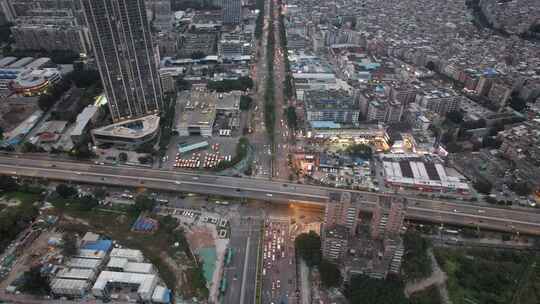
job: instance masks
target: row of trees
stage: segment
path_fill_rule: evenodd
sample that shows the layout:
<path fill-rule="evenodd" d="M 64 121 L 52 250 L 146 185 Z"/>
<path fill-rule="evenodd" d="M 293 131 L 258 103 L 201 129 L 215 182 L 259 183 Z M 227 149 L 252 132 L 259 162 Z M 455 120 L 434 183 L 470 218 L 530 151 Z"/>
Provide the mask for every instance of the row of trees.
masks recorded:
<path fill-rule="evenodd" d="M 56 64 L 72 64 L 81 58 L 78 53 L 70 50 L 59 50 L 47 51 L 43 49 L 41 50 L 15 50 L 10 47 L 4 48 L 3 56 L 7 56 L 20 57 L 35 57 L 33 58 L 46 57 L 51 58 L 51 61 Z"/>
<path fill-rule="evenodd" d="M 399 280 L 391 278 L 386 280 L 374 279 L 367 276 L 360 275 L 358 276 L 353 276 L 350 281 L 345 290 L 345 293 L 351 304 L 352 303 L 387 304 L 387 303 L 398 304 L 408 304 L 408 300 L 404 296 L 402 283 Z"/>
<path fill-rule="evenodd" d="M 288 106 L 285 111 L 285 115 L 287 122 L 288 126 L 293 130 L 296 130 L 298 127 L 298 118 L 296 112 L 296 110 L 294 106 Z"/>
<path fill-rule="evenodd" d="M 274 81 L 274 67 L 275 41 L 273 8 L 274 2 L 271 0 L 269 4 L 270 8 L 270 12 L 268 21 L 267 46 L 267 78 L 264 99 L 264 114 L 266 130 L 270 140 L 273 146 L 274 139 L 275 121 L 276 123 Z"/>
<path fill-rule="evenodd" d="M 257 40 L 260 40 L 262 36 L 264 24 L 264 13 L 265 15 L 264 8 L 264 0 L 257 0 L 256 6 L 259 11 L 259 12 L 256 19 L 255 29 L 254 34 Z"/>
<path fill-rule="evenodd" d="M 414 233 L 406 233 L 403 239 L 404 241 L 405 253 L 403 258 L 402 271 L 408 280 L 416 280 L 424 278 L 432 274 L 431 260 L 427 253 L 430 243 L 418 234 Z"/>
<path fill-rule="evenodd" d="M 235 91 L 246 91 L 253 88 L 253 80 L 249 77 L 241 77 L 241 78 L 234 80 L 210 81 L 209 81 L 207 86 L 209 90 L 216 91 L 220 93 Z"/>
<path fill-rule="evenodd" d="M 38 210 L 29 200 L 16 206 L 7 207 L 1 210 L 0 215 L 0 252 L 22 231 L 27 228 L 38 214 Z M 19 185 L 16 180 L 9 176 L 0 176 L 0 190 L 3 196 L 9 193 L 22 192 L 33 194 L 37 196 L 41 195 L 41 189 L 30 187 L 26 185 Z"/>
<path fill-rule="evenodd" d="M 337 265 L 323 258 L 321 251 L 321 239 L 315 232 L 311 231 L 308 233 L 299 234 L 295 240 L 295 247 L 299 256 L 303 258 L 306 263 L 309 267 L 317 267 L 321 277 L 322 284 L 326 287 L 335 287 L 340 285 L 342 281 L 342 277 Z"/>
<path fill-rule="evenodd" d="M 523 284 L 522 279 L 528 280 L 524 275 L 531 267 L 531 255 L 527 253 L 515 251 L 501 251 L 489 249 L 438 248 L 435 248 L 435 255 L 440 266 L 448 274 L 450 300 L 454 303 L 491 303 L 496 304 L 511 303 L 515 303 L 516 292 Z"/>
<path fill-rule="evenodd" d="M 365 159 L 371 159 L 372 157 L 372 150 L 370 146 L 365 144 L 353 144 L 349 146 L 345 149 L 346 153 L 354 157 L 357 157 Z"/>
<path fill-rule="evenodd" d="M 241 137 L 238 142 L 236 147 L 236 151 L 234 156 L 230 161 L 226 161 L 224 160 L 218 163 L 215 168 L 216 171 L 220 171 L 234 166 L 240 162 L 242 160 L 247 157 L 249 152 L 250 146 L 249 140 L 245 137 Z"/>
<path fill-rule="evenodd" d="M 249 96 L 245 95 L 242 95 L 240 98 L 240 104 L 239 106 L 241 111 L 248 111 L 251 107 L 253 103 L 253 99 Z"/>
<path fill-rule="evenodd" d="M 283 51 L 284 56 L 283 60 L 284 60 L 285 71 L 284 88 L 283 87 L 284 92 L 284 96 L 289 99 L 293 97 L 294 94 L 293 89 L 293 80 L 291 76 L 290 64 L 288 56 L 287 42 L 285 22 L 285 15 L 281 13 L 281 5 L 280 8 L 279 20 L 280 36 L 280 41 L 281 47 Z"/>
<path fill-rule="evenodd" d="M 59 99 L 74 85 L 79 88 L 86 88 L 93 87 L 92 92 L 96 94 L 101 92 L 100 76 L 96 70 L 88 69 L 90 70 L 78 70 L 67 74 L 57 83 L 53 86 L 44 94 L 39 97 L 38 104 L 41 110 L 46 111 L 52 108 Z M 84 100 L 88 105 L 88 98 L 83 94 L 82 98 L 87 98 Z M 92 101 L 90 97 L 90 102 Z"/>

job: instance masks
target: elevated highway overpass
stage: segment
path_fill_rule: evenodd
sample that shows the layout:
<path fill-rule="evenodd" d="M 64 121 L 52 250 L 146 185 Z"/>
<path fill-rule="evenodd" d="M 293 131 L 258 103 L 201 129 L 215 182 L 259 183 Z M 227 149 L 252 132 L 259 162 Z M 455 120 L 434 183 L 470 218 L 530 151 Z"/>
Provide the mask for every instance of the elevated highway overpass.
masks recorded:
<path fill-rule="evenodd" d="M 325 205 L 331 192 L 354 192 L 359 199 L 360 210 L 371 211 L 379 196 L 389 194 L 341 189 L 274 181 L 263 179 L 228 177 L 223 176 L 120 166 L 96 165 L 92 163 L 84 162 L 59 161 L 47 159 L 29 158 L 21 154 L 11 156 L 0 156 L 0 174 L 14 176 L 34 177 L 52 180 L 131 187 L 143 187 L 151 189 L 216 195 L 263 200 L 271 202 L 299 203 L 321 205 Z M 407 197 L 409 203 L 406 218 L 444 224 L 462 225 L 506 231 L 540 235 L 540 214 L 535 210 L 506 209 L 475 205 L 471 203 L 457 203 L 411 197 Z"/>

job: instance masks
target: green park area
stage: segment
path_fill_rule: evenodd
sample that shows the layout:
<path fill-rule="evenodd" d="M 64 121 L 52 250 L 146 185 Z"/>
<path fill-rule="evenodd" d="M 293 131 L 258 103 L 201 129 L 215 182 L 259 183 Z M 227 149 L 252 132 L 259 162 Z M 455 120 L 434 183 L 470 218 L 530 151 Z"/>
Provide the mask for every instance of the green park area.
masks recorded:
<path fill-rule="evenodd" d="M 434 252 L 440 267 L 449 275 L 447 284 L 450 300 L 455 304 L 504 304 L 513 303 L 526 304 L 539 303 L 540 296 L 539 273 L 537 265 L 538 258 L 528 253 L 513 251 L 503 251 L 483 249 L 436 248 Z"/>

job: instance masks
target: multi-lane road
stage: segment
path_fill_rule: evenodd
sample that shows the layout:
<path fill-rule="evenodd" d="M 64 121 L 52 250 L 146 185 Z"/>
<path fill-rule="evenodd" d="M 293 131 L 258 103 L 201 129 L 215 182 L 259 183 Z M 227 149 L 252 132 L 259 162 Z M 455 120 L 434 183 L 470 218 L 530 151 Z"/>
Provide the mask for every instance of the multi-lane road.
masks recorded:
<path fill-rule="evenodd" d="M 354 192 L 359 198 L 359 208 L 365 211 L 371 211 L 379 196 L 389 194 L 357 191 L 275 181 L 264 179 L 226 177 L 221 176 L 119 166 L 97 165 L 90 163 L 24 158 L 22 154 L 17 156 L 0 156 L 0 174 L 7 175 L 41 178 L 73 182 L 147 188 L 161 190 L 198 193 L 210 195 L 218 195 L 242 198 L 248 198 L 273 202 L 316 204 L 321 205 L 326 203 L 330 192 Z M 455 203 L 411 197 L 407 197 L 409 204 L 406 215 L 410 219 L 423 220 L 438 223 L 462 225 L 540 235 L 540 213 L 530 210 L 506 209 L 475 205 L 471 203 Z"/>

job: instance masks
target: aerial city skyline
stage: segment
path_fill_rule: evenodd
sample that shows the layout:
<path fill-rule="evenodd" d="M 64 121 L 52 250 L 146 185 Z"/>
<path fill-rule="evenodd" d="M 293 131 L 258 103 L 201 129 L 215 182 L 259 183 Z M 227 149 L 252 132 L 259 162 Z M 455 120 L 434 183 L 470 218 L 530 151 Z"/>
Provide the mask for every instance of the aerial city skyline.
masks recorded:
<path fill-rule="evenodd" d="M 289 0 L 0 0 L 0 303 L 71 303 L 342 304 L 432 304 L 465 303 L 488 304 L 540 304 L 540 105 L 540 2 L 533 0 L 404 0 L 321 1 Z"/>

